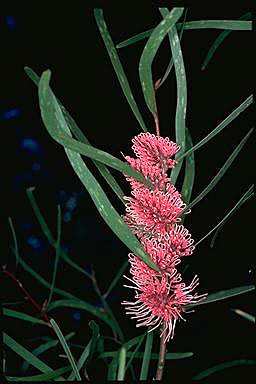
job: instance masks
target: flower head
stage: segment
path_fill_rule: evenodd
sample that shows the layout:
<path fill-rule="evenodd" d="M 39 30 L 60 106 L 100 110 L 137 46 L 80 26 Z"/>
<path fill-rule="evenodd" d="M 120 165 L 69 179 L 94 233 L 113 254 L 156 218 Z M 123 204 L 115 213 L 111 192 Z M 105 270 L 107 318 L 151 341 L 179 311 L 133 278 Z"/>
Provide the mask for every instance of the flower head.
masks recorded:
<path fill-rule="evenodd" d="M 132 148 L 137 157 L 149 165 L 156 165 L 166 169 L 171 168 L 175 166 L 176 161 L 171 159 L 172 156 L 177 153 L 180 148 L 177 144 L 171 141 L 168 137 L 164 138 L 163 137 L 148 133 L 141 133 L 132 139 L 133 144 Z"/>

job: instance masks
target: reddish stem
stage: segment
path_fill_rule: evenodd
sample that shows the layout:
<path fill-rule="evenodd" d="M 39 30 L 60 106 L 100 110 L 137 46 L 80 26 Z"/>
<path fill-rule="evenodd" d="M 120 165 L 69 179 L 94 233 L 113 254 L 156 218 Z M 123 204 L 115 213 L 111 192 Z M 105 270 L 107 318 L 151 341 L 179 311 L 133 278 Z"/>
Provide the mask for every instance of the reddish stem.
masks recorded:
<path fill-rule="evenodd" d="M 158 118 L 158 114 L 156 112 L 154 115 L 155 126 L 156 128 L 156 135 L 159 136 L 160 136 L 159 122 Z"/>
<path fill-rule="evenodd" d="M 31 303 L 35 306 L 42 316 L 46 321 L 46 322 L 50 324 L 50 320 L 48 316 L 44 310 L 33 298 L 29 293 L 23 286 L 21 282 L 15 277 L 15 275 L 10 272 L 3 267 L 1 271 L 5 274 L 15 282 L 20 288 Z"/>

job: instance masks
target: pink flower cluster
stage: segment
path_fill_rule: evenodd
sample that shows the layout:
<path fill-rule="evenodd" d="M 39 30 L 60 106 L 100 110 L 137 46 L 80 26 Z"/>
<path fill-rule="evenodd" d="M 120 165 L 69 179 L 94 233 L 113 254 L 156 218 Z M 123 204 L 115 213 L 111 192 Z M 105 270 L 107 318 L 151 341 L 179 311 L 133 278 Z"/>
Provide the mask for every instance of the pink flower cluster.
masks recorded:
<path fill-rule="evenodd" d="M 137 326 L 150 326 L 151 331 L 161 325 L 162 333 L 166 333 L 165 343 L 174 336 L 175 325 L 178 319 L 184 319 L 182 315 L 187 304 L 195 303 L 207 295 L 198 295 L 193 292 L 200 282 L 196 275 L 187 287 L 182 281 L 181 274 L 177 272 L 177 265 L 181 262 L 181 257 L 191 255 L 194 249 L 193 240 L 188 230 L 182 225 L 177 224 L 181 221 L 180 215 L 186 207 L 179 192 L 175 188 L 167 174 L 169 168 L 174 168 L 176 161 L 172 159 L 173 155 L 178 152 L 180 146 L 166 138 L 147 133 L 142 133 L 132 139 L 133 144 L 132 148 L 137 158 L 124 157 L 131 167 L 142 173 L 151 184 L 150 188 L 130 177 L 125 177 L 130 183 L 132 189 L 131 193 L 132 197 L 126 197 L 126 214 L 122 217 L 132 231 L 138 236 L 142 245 L 147 253 L 159 268 L 160 272 L 155 271 L 134 254 L 130 253 L 129 257 L 131 278 L 123 276 L 133 284 L 124 286 L 135 290 L 135 302 L 124 301 L 122 304 L 126 305 L 126 313 L 131 314 L 133 318 L 137 320 Z"/>

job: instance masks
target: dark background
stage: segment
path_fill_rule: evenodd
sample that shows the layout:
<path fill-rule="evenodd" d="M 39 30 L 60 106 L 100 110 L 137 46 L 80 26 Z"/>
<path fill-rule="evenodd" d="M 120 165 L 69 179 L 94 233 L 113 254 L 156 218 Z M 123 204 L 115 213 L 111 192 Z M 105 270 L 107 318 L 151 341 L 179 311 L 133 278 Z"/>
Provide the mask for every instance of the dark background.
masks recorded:
<path fill-rule="evenodd" d="M 100 289 L 104 292 L 127 256 L 128 251 L 103 222 L 89 196 L 74 173 L 61 146 L 51 139 L 41 121 L 36 88 L 23 71 L 26 64 L 39 74 L 49 67 L 52 72 L 51 86 L 93 145 L 122 159 L 120 152 L 131 155 L 131 138 L 140 132 L 140 128 L 123 95 L 95 22 L 92 7 L 74 1 L 69 7 L 61 6 L 61 11 L 47 6 L 32 10 L 27 4 L 22 11 L 12 4 L 1 14 L 0 27 L 2 51 L 0 79 L 2 91 L 0 116 L 3 135 L 1 183 L 3 195 L 1 200 L 3 213 L 2 239 L 3 246 L 7 245 L 4 262 L 40 304 L 48 297 L 48 292 L 19 266 L 15 268 L 15 260 L 9 246 L 12 242 L 7 220 L 10 215 L 15 225 L 21 255 L 28 264 L 50 281 L 54 259 L 54 252 L 41 232 L 26 195 L 26 188 L 36 186 L 35 196 L 52 231 L 56 233 L 56 208 L 59 203 L 62 209 L 62 245 L 73 260 L 89 271 L 93 264 Z M 183 35 L 182 44 L 188 88 L 187 124 L 190 129 L 194 143 L 198 142 L 249 96 L 252 90 L 252 33 L 243 31 L 233 31 L 218 50 L 204 72 L 200 68 L 209 47 L 221 31 L 215 30 L 186 30 Z M 230 308 L 237 308 L 253 313 L 252 294 L 247 294 L 226 301 L 198 308 L 194 314 L 186 316 L 188 322 L 178 324 L 175 337 L 168 347 L 170 352 L 194 351 L 194 358 L 169 362 L 166 369 L 174 380 L 187 380 L 194 374 L 215 364 L 234 359 L 253 358 L 252 345 L 253 324 L 235 315 Z M 221 232 L 212 250 L 209 246 L 210 238 L 199 245 L 190 259 L 182 265 L 190 264 L 183 278 L 188 283 L 196 272 L 200 277 L 199 292 L 213 292 L 252 283 L 253 233 L 250 223 L 253 202 L 249 201 L 234 215 Z M 250 140 L 220 183 L 193 210 L 184 223 L 197 241 L 215 225 L 235 204 L 252 183 L 252 145 Z M 195 152 L 196 178 L 192 199 L 206 186 L 254 123 L 251 110 L 247 110 L 206 145 Z M 157 25 L 162 19 L 156 7 L 109 7 L 104 8 L 105 19 L 115 43 Z M 138 65 L 145 41 L 118 51 L 141 112 L 150 131 L 154 133 L 154 123 L 145 105 L 139 82 Z M 168 79 L 160 89 L 157 97 L 161 134 L 175 140 L 176 83 L 173 70 Z M 65 289 L 96 305 L 99 304 L 89 281 L 60 261 L 56 283 L 57 287 Z M 88 342 L 90 335 L 87 324 L 92 317 L 87 313 L 69 309 L 54 312 L 54 317 L 64 332 L 76 331 L 75 341 L 81 344 Z M 38 336 L 51 336 L 47 330 L 5 317 L 5 331 L 31 350 L 39 344 L 28 339 Z M 243 5 L 231 8 L 189 7 L 186 20 L 215 19 L 237 19 L 251 9 Z M 140 333 L 126 316 L 119 302 L 133 296 L 123 286 L 122 278 L 108 299 L 128 340 Z M 38 315 L 30 303 L 24 302 L 22 294 L 16 286 L 5 277 L 3 282 L 5 302 L 22 301 L 20 305 L 9 305 L 10 308 Z M 162 45 L 153 66 L 155 80 L 162 76 L 171 56 L 167 39 Z M 250 367 L 241 367 L 217 374 L 207 381 L 237 377 L 251 371 Z M 20 359 L 7 349 L 7 375 L 19 375 Z M 42 356 L 53 368 L 64 364 L 55 351 Z M 122 215 L 123 207 L 105 184 L 100 175 L 96 174 L 115 207 Z M 88 371 L 91 379 L 96 379 L 105 368 L 99 361 L 90 365 Z M 128 196 L 129 188 L 121 174 L 113 172 Z M 108 329 L 98 320 L 103 335 L 111 336 Z M 89 160 L 85 160 L 91 170 L 95 170 Z M 74 356 L 79 356 L 80 350 L 73 349 Z M 108 350 L 118 347 L 114 344 L 110 344 Z M 154 351 L 158 350 L 156 335 Z"/>

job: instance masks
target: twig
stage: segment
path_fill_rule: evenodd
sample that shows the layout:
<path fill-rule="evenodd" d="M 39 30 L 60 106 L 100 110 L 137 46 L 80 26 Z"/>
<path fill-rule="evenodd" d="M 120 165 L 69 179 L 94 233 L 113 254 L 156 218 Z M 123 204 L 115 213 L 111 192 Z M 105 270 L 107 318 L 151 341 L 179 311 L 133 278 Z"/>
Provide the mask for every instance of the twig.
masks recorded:
<path fill-rule="evenodd" d="M 166 353 L 166 338 L 168 330 L 168 328 L 166 328 L 162 334 L 161 336 L 160 343 L 159 359 L 158 362 L 156 374 L 156 379 L 154 379 L 159 381 L 162 380 L 165 363 Z"/>

